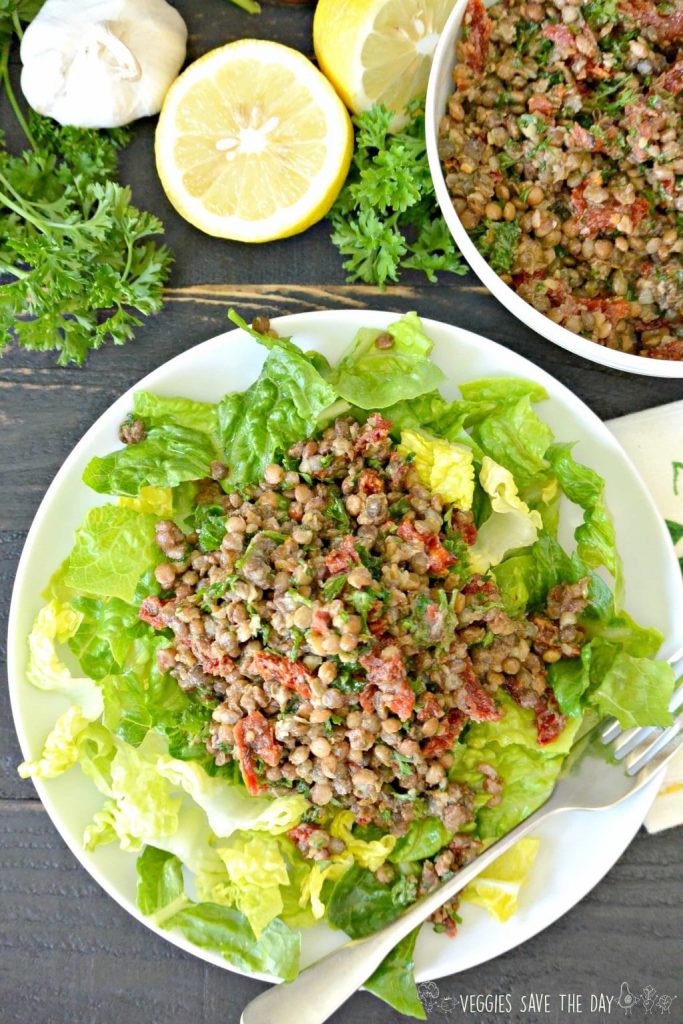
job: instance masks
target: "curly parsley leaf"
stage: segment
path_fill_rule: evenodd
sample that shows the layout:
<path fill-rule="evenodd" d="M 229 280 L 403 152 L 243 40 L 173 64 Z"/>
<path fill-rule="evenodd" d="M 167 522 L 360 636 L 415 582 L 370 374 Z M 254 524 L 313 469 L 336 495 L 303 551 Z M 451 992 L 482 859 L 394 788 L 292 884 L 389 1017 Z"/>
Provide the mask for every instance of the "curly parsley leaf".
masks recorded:
<path fill-rule="evenodd" d="M 473 239 L 480 253 L 489 263 L 494 271 L 499 274 L 508 274 L 512 272 L 521 233 L 520 225 L 515 221 L 491 221 L 486 219 L 473 235 Z"/>
<path fill-rule="evenodd" d="M 169 251 L 153 239 L 164 231 L 159 219 L 132 206 L 130 190 L 116 183 L 117 152 L 131 137 L 125 129 L 104 132 L 61 126 L 32 112 L 25 118 L 13 92 L 7 71 L 12 31 L 20 33 L 22 21 L 28 21 L 40 6 L 29 0 L 0 0 L 0 82 L 30 146 L 17 156 L 8 153 L 0 134 L 0 355 L 11 339 L 29 350 L 57 350 L 59 365 L 83 363 L 89 351 L 109 341 L 121 345 L 131 338 L 144 317 L 161 309 L 162 291 L 172 263 Z"/>
<path fill-rule="evenodd" d="M 408 269 L 421 271 L 434 283 L 437 271 L 466 274 L 466 268 L 438 209 L 426 153 L 423 112 L 414 105 L 409 108 L 409 121 L 402 130 L 390 134 L 389 127 L 395 115 L 384 107 L 376 105 L 355 119 L 356 133 L 354 158 L 347 182 L 329 216 L 333 227 L 332 240 L 344 258 L 343 265 L 349 281 L 359 281 L 384 287 L 399 280 L 402 271 Z"/>

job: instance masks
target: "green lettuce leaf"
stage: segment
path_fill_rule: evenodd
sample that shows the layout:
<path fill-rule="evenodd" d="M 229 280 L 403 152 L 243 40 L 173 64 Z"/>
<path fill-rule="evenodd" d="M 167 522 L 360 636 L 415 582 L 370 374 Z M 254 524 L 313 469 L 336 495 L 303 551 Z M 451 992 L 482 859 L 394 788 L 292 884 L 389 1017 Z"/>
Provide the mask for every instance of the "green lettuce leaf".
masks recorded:
<path fill-rule="evenodd" d="M 509 551 L 530 546 L 534 543 L 543 524 L 540 514 L 532 509 L 520 498 L 517 486 L 511 472 L 484 455 L 479 477 L 481 486 L 490 499 L 491 513 L 479 527 L 476 540 L 468 552 L 471 569 L 483 575 L 492 566 L 498 565 Z"/>
<path fill-rule="evenodd" d="M 184 884 L 181 861 L 175 856 L 167 851 L 147 845 L 136 861 L 137 880 L 136 901 L 138 907 L 144 915 L 153 915 L 178 899 L 184 897 Z"/>
<path fill-rule="evenodd" d="M 510 403 L 526 397 L 532 402 L 539 402 L 547 399 L 548 395 L 545 389 L 537 383 L 520 378 L 495 377 L 497 378 L 484 378 L 459 384 L 461 394 L 466 401 L 472 403 L 491 403 L 494 407 L 504 403 Z"/>
<path fill-rule="evenodd" d="M 211 777 L 196 761 L 184 761 L 161 755 L 156 762 L 155 771 L 164 779 L 190 796 L 206 813 L 212 831 L 219 837 L 228 837 L 236 831 L 263 831 L 275 835 L 288 831 L 296 825 L 310 805 L 302 794 L 293 794 L 273 799 L 266 797 L 249 797 L 243 788 L 229 785 L 220 777 Z"/>
<path fill-rule="evenodd" d="M 545 802 L 552 791 L 561 770 L 564 756 L 548 756 L 537 749 L 516 743 L 503 744 L 492 741 L 480 747 L 458 744 L 454 747 L 454 763 L 448 774 L 452 780 L 470 784 L 479 795 L 483 792 L 483 777 L 476 766 L 483 763 L 492 765 L 504 784 L 501 802 L 495 807 L 481 806 L 477 814 L 477 833 L 482 840 L 496 839 L 505 834 Z"/>
<path fill-rule="evenodd" d="M 217 404 L 196 401 L 185 398 L 174 397 L 170 398 L 139 390 L 133 397 L 133 409 L 136 417 L 143 420 L 147 429 L 172 425 L 208 435 L 217 448 L 219 438 L 217 408 Z"/>
<path fill-rule="evenodd" d="M 521 614 L 528 609 L 542 606 L 549 589 L 562 582 L 572 583 L 577 582 L 581 575 L 573 561 L 564 551 L 556 539 L 545 531 L 541 531 L 536 542 L 526 552 L 509 557 L 492 569 L 503 600 L 506 611 L 512 616 Z"/>
<path fill-rule="evenodd" d="M 280 887 L 289 885 L 289 876 L 286 863 L 277 839 L 265 833 L 238 833 L 232 836 L 228 844 L 217 847 L 216 852 L 225 865 L 227 878 L 231 892 L 225 894 L 226 898 L 216 902 L 225 902 L 235 906 L 245 915 L 257 938 L 273 919 L 280 916 L 284 906 Z"/>
<path fill-rule="evenodd" d="M 615 655 L 597 687 L 590 692 L 588 700 L 603 715 L 613 715 L 625 729 L 637 726 L 669 726 L 673 719 L 669 709 L 675 683 L 674 669 L 667 663 L 633 656 L 622 650 Z"/>
<path fill-rule="evenodd" d="M 538 483 L 538 477 L 547 475 L 549 465 L 544 455 L 553 440 L 552 431 L 538 416 L 532 408 L 530 395 L 526 394 L 512 403 L 504 403 L 498 406 L 495 411 L 485 416 L 472 427 L 472 434 L 484 453 L 511 472 L 521 491 Z"/>
<path fill-rule="evenodd" d="M 138 582 L 144 573 L 161 561 L 162 555 L 155 542 L 156 517 L 150 514 L 142 514 L 123 506 L 108 504 L 90 508 L 83 523 L 76 531 L 75 542 L 66 564 L 64 582 L 66 586 L 87 597 L 113 597 L 129 603 L 133 601 Z"/>
<path fill-rule="evenodd" d="M 539 849 L 540 840 L 533 837 L 526 837 L 521 839 L 509 850 L 494 861 L 489 867 L 484 869 L 462 892 L 462 900 L 484 907 L 495 919 L 505 922 L 517 911 L 520 890 L 527 882 Z"/>
<path fill-rule="evenodd" d="M 582 647 L 581 656 L 577 658 L 565 659 L 549 666 L 548 673 L 548 681 L 554 693 L 562 712 L 574 718 L 580 717 L 583 713 L 583 698 L 590 685 L 591 679 L 590 673 L 592 649 L 590 643 Z"/>
<path fill-rule="evenodd" d="M 311 435 L 316 428 L 320 416 L 337 398 L 337 392 L 324 380 L 307 357 L 292 345 L 287 348 L 275 342 L 266 359 L 259 377 L 245 392 L 228 394 L 218 407 L 218 421 L 226 462 L 230 469 L 230 481 L 235 484 L 249 483 L 260 478 L 265 467 L 297 441 Z"/>
<path fill-rule="evenodd" d="M 525 747 L 542 757 L 554 757 L 566 755 L 572 747 L 581 721 L 570 721 L 553 742 L 539 747 L 534 712 L 530 709 L 521 707 L 504 692 L 497 694 L 497 702 L 503 713 L 503 717 L 499 721 L 471 723 L 466 734 L 466 743 L 469 748 L 483 749 L 493 742 L 502 747 L 513 744 Z"/>
<path fill-rule="evenodd" d="M 414 976 L 414 948 L 420 929 L 417 928 L 403 939 L 392 951 L 366 982 L 363 987 L 385 1002 L 399 1013 L 422 1020 L 426 1020 L 426 1014 L 418 994 Z"/>
<path fill-rule="evenodd" d="M 404 455 L 411 454 L 415 455 L 414 464 L 421 482 L 433 492 L 438 494 L 445 503 L 451 503 L 464 512 L 472 507 L 474 488 L 474 463 L 472 450 L 468 447 L 431 436 L 423 432 L 409 429 L 401 432 L 401 443 L 398 450 Z"/>
<path fill-rule="evenodd" d="M 562 489 L 569 499 L 584 510 L 584 521 L 576 530 L 577 555 L 583 565 L 593 569 L 604 566 L 614 578 L 617 601 L 619 602 L 623 585 L 621 560 L 617 550 L 615 529 L 604 499 L 605 480 L 592 469 L 577 462 L 572 455 L 572 444 L 553 444 L 546 450 L 546 458 Z"/>
<path fill-rule="evenodd" d="M 331 372 L 328 380 L 340 396 L 352 404 L 365 410 L 380 409 L 431 392 L 447 379 L 444 374 L 429 357 L 433 344 L 424 331 L 416 313 L 411 313 L 387 327 L 386 332 L 372 329 L 360 329 L 350 349 Z M 374 343 L 381 333 L 389 333 L 394 339 L 393 347 L 380 350 Z"/>
<path fill-rule="evenodd" d="M 272 920 L 257 939 L 245 916 L 235 909 L 211 903 L 192 903 L 165 920 L 162 926 L 166 929 L 177 929 L 196 946 L 218 952 L 230 963 L 247 972 L 266 972 L 287 981 L 293 980 L 299 972 L 300 935 L 278 919 Z"/>
<path fill-rule="evenodd" d="M 80 755 L 78 741 L 80 736 L 90 723 L 78 705 L 73 705 L 58 718 L 45 741 L 41 756 L 36 760 L 22 762 L 17 769 L 21 778 L 33 777 L 44 780 L 56 777 L 71 768 L 77 761 Z"/>
<path fill-rule="evenodd" d="M 426 817 L 412 822 L 407 834 L 399 839 L 388 859 L 395 863 L 417 861 L 432 857 L 442 849 L 451 840 L 452 836 L 440 819 L 435 817 Z"/>
<path fill-rule="evenodd" d="M 246 918 L 236 909 L 207 902 L 194 902 L 185 895 L 181 863 L 178 857 L 148 845 L 137 861 L 137 903 L 141 911 L 154 919 L 158 926 L 168 930 L 177 929 L 197 946 L 220 953 L 227 961 L 247 972 L 266 972 L 290 981 L 297 975 L 300 951 L 300 936 L 280 921 L 274 920 L 256 937 Z"/>
<path fill-rule="evenodd" d="M 327 904 L 327 917 L 330 924 L 344 931 L 352 938 L 360 938 L 378 930 L 395 919 L 416 897 L 416 885 L 414 881 L 401 877 L 390 885 L 381 884 L 372 871 L 354 864 L 335 883 Z"/>
<path fill-rule="evenodd" d="M 29 651 L 26 678 L 29 683 L 40 690 L 57 693 L 79 708 L 82 715 L 87 721 L 93 721 L 99 717 L 103 708 L 102 690 L 92 679 L 75 677 L 61 659 L 58 652 L 58 645 L 69 641 L 77 632 L 82 620 L 81 614 L 70 606 L 52 600 L 39 611 L 28 638 Z M 62 729 L 66 729 L 66 723 L 62 723 Z M 56 736 L 52 742 L 57 742 Z"/>
<path fill-rule="evenodd" d="M 195 480 L 209 476 L 211 464 L 214 460 L 220 459 L 221 455 L 210 436 L 194 429 L 167 423 L 149 429 L 144 440 L 136 444 L 127 445 L 103 457 L 92 457 L 83 474 L 83 481 L 98 493 L 135 496 L 145 487 L 174 487 L 182 482 Z"/>

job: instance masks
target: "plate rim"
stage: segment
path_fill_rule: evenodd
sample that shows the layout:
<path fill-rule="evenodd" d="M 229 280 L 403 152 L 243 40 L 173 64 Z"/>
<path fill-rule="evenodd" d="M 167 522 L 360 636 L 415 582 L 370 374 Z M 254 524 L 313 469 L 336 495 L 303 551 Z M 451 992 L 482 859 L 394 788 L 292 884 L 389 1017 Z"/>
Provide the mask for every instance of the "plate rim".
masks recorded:
<path fill-rule="evenodd" d="M 20 686 L 25 685 L 19 671 L 20 647 L 25 637 L 20 637 L 17 622 L 21 597 L 32 549 L 53 499 L 61 489 L 62 482 L 105 420 L 112 419 L 115 409 L 127 405 L 135 392 L 151 386 L 170 369 L 191 361 L 199 350 L 209 355 L 229 338 L 246 337 L 242 329 L 235 327 L 189 347 L 147 373 L 107 406 L 73 446 L 52 479 L 36 510 L 22 549 L 13 585 L 8 620 L 8 644 L 7 651 L 8 687 L 13 721 L 23 758 L 29 758 L 31 754 L 18 704 Z M 280 982 L 278 978 L 263 972 L 248 972 L 228 962 L 217 953 L 197 947 L 179 933 L 161 929 L 139 911 L 135 903 L 107 878 L 105 869 L 71 839 L 67 825 L 62 826 L 60 812 L 44 781 L 32 778 L 38 797 L 60 837 L 78 862 L 100 887 L 137 921 L 165 940 L 194 956 L 234 973 L 268 982 Z M 498 350 L 533 369 L 533 378 L 541 383 L 550 383 L 560 399 L 568 399 L 571 407 L 577 403 L 593 430 L 597 428 L 606 447 L 618 451 L 639 483 L 643 495 L 660 525 L 661 536 L 666 539 L 665 526 L 653 499 L 628 454 L 598 415 L 557 378 L 518 353 L 489 338 L 453 324 L 420 316 L 428 334 L 432 327 L 461 336 L 464 341 L 483 345 L 494 353 Z M 655 778 L 640 798 L 643 806 L 621 836 L 626 838 L 605 872 L 561 903 L 559 911 L 524 935 L 491 955 L 446 971 L 440 966 L 418 968 L 416 975 L 418 983 L 445 977 L 478 966 L 517 947 L 552 925 L 584 898 L 605 876 L 621 856 L 638 830 L 656 793 L 658 782 Z M 368 325 L 374 319 L 390 322 L 405 314 L 377 309 L 336 309 L 287 314 L 270 320 L 274 327 L 295 335 L 299 324 L 313 320 L 332 323 L 344 318 L 351 329 Z M 683 580 L 679 589 L 678 599 L 683 611 Z M 683 652 L 683 637 L 682 633 L 677 656 Z M 519 376 L 503 368 L 502 375 Z"/>

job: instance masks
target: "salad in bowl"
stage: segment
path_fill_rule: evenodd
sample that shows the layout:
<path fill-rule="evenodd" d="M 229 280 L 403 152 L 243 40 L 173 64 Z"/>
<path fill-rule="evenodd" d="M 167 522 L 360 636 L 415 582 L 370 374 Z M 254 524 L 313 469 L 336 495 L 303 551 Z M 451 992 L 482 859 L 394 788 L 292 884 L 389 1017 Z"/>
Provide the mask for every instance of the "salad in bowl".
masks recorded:
<path fill-rule="evenodd" d="M 551 791 L 575 739 L 599 715 L 614 714 L 623 725 L 666 725 L 674 680 L 670 665 L 654 659 L 663 638 L 656 629 L 639 625 L 621 608 L 622 569 L 601 475 L 573 458 L 572 438 L 556 437 L 535 408 L 548 397 L 540 384 L 513 376 L 461 382 L 458 399 L 442 397 L 445 374 L 431 358 L 432 343 L 415 313 L 381 329 L 362 329 L 334 367 L 317 351 L 304 352 L 261 320 L 252 327 L 230 314 L 267 352 L 260 374 L 250 386 L 213 403 L 140 391 L 120 429 L 121 447 L 88 461 L 82 479 L 99 497 L 76 532 L 73 548 L 50 581 L 29 637 L 27 683 L 69 699 L 37 756 L 21 765 L 20 774 L 47 781 L 78 767 L 102 797 L 82 839 L 88 850 L 116 844 L 136 858 L 138 908 L 155 924 L 219 954 L 239 969 L 291 979 L 298 972 L 301 930 L 321 921 L 356 938 L 378 929 L 539 806 Z M 527 838 L 462 893 L 504 920 L 515 911 L 517 893 L 531 870 L 539 840 Z M 414 933 L 380 967 L 367 986 L 402 1012 L 423 1015 L 412 976 Z M 458 906 L 441 908 L 432 927 L 451 936 L 458 932 Z M 571 546 L 563 545 L 568 509 L 577 520 Z"/>

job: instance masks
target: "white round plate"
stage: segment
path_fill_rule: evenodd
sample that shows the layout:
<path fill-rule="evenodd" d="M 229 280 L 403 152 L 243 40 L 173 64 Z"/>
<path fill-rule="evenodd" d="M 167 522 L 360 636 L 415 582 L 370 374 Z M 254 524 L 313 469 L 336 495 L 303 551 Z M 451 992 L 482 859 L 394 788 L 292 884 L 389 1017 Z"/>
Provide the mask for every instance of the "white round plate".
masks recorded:
<path fill-rule="evenodd" d="M 92 456 L 102 455 L 118 445 L 118 428 L 130 409 L 133 391 L 143 388 L 162 394 L 217 402 L 226 391 L 244 389 L 256 378 L 266 353 L 243 331 L 231 331 L 181 354 L 146 377 L 107 410 L 72 451 L 47 492 L 29 532 L 17 574 L 10 612 L 8 662 L 12 707 L 23 756 L 35 759 L 57 715 L 64 709 L 64 700 L 35 690 L 25 682 L 27 639 L 47 579 L 70 551 L 74 531 L 89 508 L 103 500 L 83 485 L 80 474 Z M 434 359 L 448 375 L 447 397 L 457 397 L 457 382 L 488 376 L 523 376 L 544 385 L 550 397 L 541 410 L 559 439 L 577 441 L 575 454 L 607 478 L 607 497 L 615 517 L 626 577 L 626 607 L 642 623 L 658 627 L 666 638 L 661 655 L 670 659 L 683 648 L 683 583 L 664 524 L 637 473 L 610 432 L 590 410 L 557 381 L 520 356 L 480 336 L 446 324 L 425 320 L 425 327 L 434 341 Z M 418 980 L 438 978 L 477 965 L 512 948 L 551 924 L 586 894 L 614 864 L 639 828 L 656 790 L 656 782 L 630 802 L 606 814 L 567 814 L 540 829 L 541 848 L 530 884 L 523 890 L 519 912 L 507 924 L 500 924 L 472 905 L 463 905 L 461 935 L 453 941 L 424 928 L 417 949 Z M 73 770 L 35 788 L 65 843 L 96 881 L 127 911 L 166 939 L 209 962 L 234 970 L 218 955 L 195 948 L 182 937 L 155 928 L 135 908 L 135 857 L 112 845 L 84 852 L 80 837 L 102 799 L 80 771 Z M 335 362 L 361 326 L 385 328 L 397 315 L 370 311 L 325 311 L 275 319 L 274 326 L 306 350 L 316 348 Z M 304 933 L 302 963 L 307 964 L 341 941 L 340 934 L 321 926 Z M 569 506 L 564 527 L 566 541 L 578 520 Z"/>
<path fill-rule="evenodd" d="M 431 68 L 426 101 L 426 139 L 430 170 L 441 212 L 460 251 L 481 281 L 500 302 L 515 316 L 546 339 L 578 355 L 600 364 L 630 373 L 667 378 L 683 378 L 683 361 L 667 359 L 652 359 L 614 350 L 582 337 L 555 323 L 528 303 L 501 279 L 479 252 L 463 225 L 454 207 L 446 184 L 438 152 L 438 124 L 446 112 L 448 99 L 453 91 L 453 69 L 456 62 L 455 50 L 468 0 L 457 0 L 440 36 Z M 490 7 L 499 0 L 485 0 L 486 7 Z"/>

